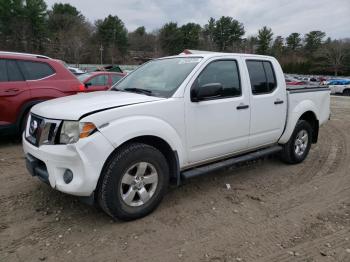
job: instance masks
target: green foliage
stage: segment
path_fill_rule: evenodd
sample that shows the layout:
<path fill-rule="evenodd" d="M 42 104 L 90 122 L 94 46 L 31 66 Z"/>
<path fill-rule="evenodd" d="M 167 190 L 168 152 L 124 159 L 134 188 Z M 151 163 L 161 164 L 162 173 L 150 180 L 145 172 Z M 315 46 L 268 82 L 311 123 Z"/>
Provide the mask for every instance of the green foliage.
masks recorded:
<path fill-rule="evenodd" d="M 0 33 L 1 37 L 0 41 L 1 45 L 8 49 L 12 49 L 22 51 L 42 51 L 43 47 L 42 44 L 47 34 L 46 15 L 46 3 L 42 0 L 0 0 Z"/>
<path fill-rule="evenodd" d="M 144 61 L 144 58 L 156 57 L 181 53 L 185 49 L 198 49 L 214 51 L 255 53 L 264 54 L 271 54 L 277 58 L 286 72 L 293 73 L 319 73 L 350 74 L 350 40 L 333 40 L 329 37 L 325 40 L 325 33 L 317 30 L 307 33 L 303 40 L 300 33 L 293 32 L 284 40 L 281 35 L 273 39 L 273 31 L 265 26 L 255 35 L 251 35 L 243 38 L 245 32 L 243 24 L 229 16 L 223 16 L 218 19 L 210 18 L 203 28 L 198 24 L 190 22 L 182 25 L 172 22 L 166 23 L 157 31 L 148 34 L 145 27 L 141 26 L 132 32 L 128 33 L 123 21 L 114 14 L 91 24 L 77 8 L 67 3 L 55 3 L 48 11 L 44 0 L 0 0 L 0 49 L 4 50 L 24 52 L 38 52 L 73 63 L 100 63 L 100 47 L 103 46 L 103 62 L 110 63 L 125 61 L 133 62 L 132 58 L 141 57 L 140 61 Z"/>
<path fill-rule="evenodd" d="M 242 40 L 242 36 L 243 36 L 245 32 L 243 24 L 239 22 L 231 17 L 226 16 L 222 16 L 220 19 L 215 22 L 215 25 L 212 30 L 213 30 L 213 39 L 218 48 L 219 51 L 226 51 L 229 49 L 228 48 L 232 47 L 234 43 L 239 42 Z M 212 24 L 208 25 L 208 29 L 214 25 Z"/>
<path fill-rule="evenodd" d="M 140 36 L 144 36 L 146 34 L 146 30 L 144 26 L 140 26 L 142 27 L 138 27 L 134 32 L 136 34 Z"/>
<path fill-rule="evenodd" d="M 198 24 L 193 23 L 190 23 L 183 25 L 180 29 L 182 40 L 182 45 L 181 49 L 197 49 L 199 45 L 199 41 L 201 30 L 202 30 L 200 25 Z"/>
<path fill-rule="evenodd" d="M 274 41 L 272 48 L 272 53 L 275 57 L 279 58 L 283 55 L 284 49 L 284 40 L 282 36 L 277 36 Z"/>
<path fill-rule="evenodd" d="M 263 28 L 258 31 L 258 44 L 257 53 L 262 55 L 266 55 L 270 53 L 270 47 L 272 39 L 273 33 L 272 34 L 272 29 L 265 26 Z"/>
<path fill-rule="evenodd" d="M 299 33 L 291 33 L 286 39 L 287 48 L 290 50 L 295 51 L 301 47 L 302 46 L 301 43 L 302 40 Z"/>
<path fill-rule="evenodd" d="M 312 31 L 305 35 L 305 50 L 311 55 L 313 55 L 316 50 L 321 47 L 323 39 L 326 35 L 324 32 L 320 31 Z"/>
<path fill-rule="evenodd" d="M 177 25 L 177 23 L 172 22 L 165 24 L 160 30 L 159 37 L 160 45 L 162 49 L 165 54 L 172 55 L 174 55 L 179 53 L 184 50 L 183 49 L 183 43 L 181 31 L 179 29 Z"/>
<path fill-rule="evenodd" d="M 95 24 L 97 31 L 97 36 L 100 41 L 105 48 L 116 48 L 123 54 L 125 54 L 127 49 L 127 31 L 125 27 L 123 22 L 116 16 L 109 15 L 108 17 L 103 20 L 97 20 Z"/>
<path fill-rule="evenodd" d="M 48 25 L 51 33 L 54 34 L 62 30 L 68 30 L 74 25 L 83 23 L 85 20 L 84 16 L 74 7 L 69 4 L 55 3 L 52 8 L 53 9 L 48 11 Z"/>

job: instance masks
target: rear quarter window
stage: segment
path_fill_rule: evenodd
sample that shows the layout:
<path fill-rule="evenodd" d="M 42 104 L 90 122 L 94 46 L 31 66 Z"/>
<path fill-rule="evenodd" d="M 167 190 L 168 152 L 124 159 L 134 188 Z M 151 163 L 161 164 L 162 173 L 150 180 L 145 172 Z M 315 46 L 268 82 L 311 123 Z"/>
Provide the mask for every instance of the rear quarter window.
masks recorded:
<path fill-rule="evenodd" d="M 18 61 L 20 67 L 25 76 L 26 80 L 36 80 L 44 78 L 52 75 L 56 73 L 55 72 L 51 66 L 46 63 L 42 62 L 22 61 Z"/>

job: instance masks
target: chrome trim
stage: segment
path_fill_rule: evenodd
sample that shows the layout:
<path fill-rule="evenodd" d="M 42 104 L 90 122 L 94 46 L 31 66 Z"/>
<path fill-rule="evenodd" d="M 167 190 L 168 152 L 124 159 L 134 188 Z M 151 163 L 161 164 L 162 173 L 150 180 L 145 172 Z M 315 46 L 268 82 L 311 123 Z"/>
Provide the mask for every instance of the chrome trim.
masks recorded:
<path fill-rule="evenodd" d="M 34 82 L 44 80 L 53 76 L 57 74 L 56 72 L 48 76 L 38 79 L 26 80 L 28 82 Z"/>
<path fill-rule="evenodd" d="M 27 126 L 26 128 L 25 137 L 29 142 L 35 146 L 39 147 L 42 145 L 51 145 L 55 144 L 55 142 L 59 128 L 61 124 L 62 120 L 47 119 L 36 115 L 35 114 L 31 114 L 28 120 Z M 40 120 L 40 123 L 35 133 L 35 138 L 29 131 L 32 120 L 32 116 L 33 117 Z"/>

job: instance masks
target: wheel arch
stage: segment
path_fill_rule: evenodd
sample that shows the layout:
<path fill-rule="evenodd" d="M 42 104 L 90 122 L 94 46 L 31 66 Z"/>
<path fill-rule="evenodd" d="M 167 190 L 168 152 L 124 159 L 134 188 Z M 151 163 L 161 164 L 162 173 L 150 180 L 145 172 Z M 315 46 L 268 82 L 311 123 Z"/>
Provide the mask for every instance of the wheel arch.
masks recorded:
<path fill-rule="evenodd" d="M 180 183 L 180 167 L 178 154 L 176 150 L 173 150 L 169 143 L 163 139 L 157 136 L 151 135 L 142 135 L 130 139 L 122 143 L 117 147 L 113 150 L 106 160 L 103 166 L 97 183 L 96 190 L 98 190 L 103 179 L 103 174 L 111 160 L 112 160 L 115 154 L 123 148 L 128 146 L 129 144 L 136 143 L 141 143 L 149 145 L 154 147 L 162 153 L 166 159 L 169 166 L 170 177 L 170 181 L 172 184 L 179 185 Z"/>
<path fill-rule="evenodd" d="M 312 143 L 316 143 L 318 141 L 319 125 L 319 120 L 317 116 L 315 108 L 311 106 L 304 108 L 304 110 L 300 110 L 303 107 L 299 106 L 297 110 L 293 112 L 287 120 L 287 125 L 284 132 L 279 140 L 279 144 L 284 144 L 288 142 L 295 128 L 298 121 L 300 120 L 304 120 L 310 123 L 313 129 L 312 139 Z"/>
<path fill-rule="evenodd" d="M 303 113 L 298 120 L 304 120 L 308 122 L 311 126 L 313 131 L 312 136 L 312 143 L 317 143 L 318 139 L 319 127 L 319 122 L 317 118 L 315 113 L 312 111 L 308 111 L 304 113 Z"/>

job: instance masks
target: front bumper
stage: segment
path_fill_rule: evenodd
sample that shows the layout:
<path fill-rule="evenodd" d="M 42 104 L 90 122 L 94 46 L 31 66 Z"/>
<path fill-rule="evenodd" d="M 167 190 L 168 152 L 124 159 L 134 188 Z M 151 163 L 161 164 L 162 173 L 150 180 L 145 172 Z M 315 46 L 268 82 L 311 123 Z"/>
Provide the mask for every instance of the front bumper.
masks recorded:
<path fill-rule="evenodd" d="M 111 144 L 99 131 L 87 138 L 81 139 L 76 144 L 62 145 L 42 145 L 37 147 L 28 142 L 23 135 L 23 147 L 26 158 L 27 169 L 32 176 L 36 176 L 41 180 L 47 183 L 53 188 L 65 193 L 78 196 L 89 196 L 93 193 L 95 189 L 104 164 L 110 154 L 113 152 L 114 148 Z M 72 182 L 66 183 L 63 178 L 64 173 L 68 168 L 73 174 Z"/>

